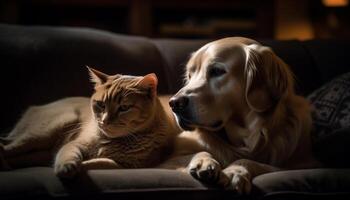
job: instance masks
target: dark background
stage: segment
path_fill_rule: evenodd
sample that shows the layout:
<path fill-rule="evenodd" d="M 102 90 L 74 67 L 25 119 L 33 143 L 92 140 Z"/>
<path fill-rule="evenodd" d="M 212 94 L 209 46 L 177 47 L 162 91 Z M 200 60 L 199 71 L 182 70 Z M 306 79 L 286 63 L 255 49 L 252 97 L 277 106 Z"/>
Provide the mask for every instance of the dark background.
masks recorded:
<path fill-rule="evenodd" d="M 208 38 L 213 39 L 228 36 L 238 35 L 256 38 L 283 39 L 298 39 L 302 40 L 324 38 L 350 38 L 350 17 L 349 0 L 0 0 L 0 23 L 28 25 L 73 26 L 80 26 L 97 28 L 119 33 L 161 38 L 171 37 L 176 38 Z"/>
<path fill-rule="evenodd" d="M 92 88 L 85 65 L 93 66 L 109 74 L 118 73 L 141 75 L 152 72 L 160 74 L 160 82 L 177 83 L 158 88 L 160 93 L 175 93 L 182 84 L 181 71 L 189 53 L 211 40 L 227 36 L 244 36 L 267 42 L 266 44 L 273 47 L 281 58 L 291 65 L 298 76 L 296 88 L 304 90 L 304 95 L 319 87 L 321 82 L 326 82 L 341 72 L 348 72 L 348 56 L 344 49 L 348 49 L 348 41 L 350 34 L 350 11 L 349 0 L 4 0 L 0 0 L 0 23 L 23 25 L 30 27 L 34 25 L 81 27 L 90 27 L 128 35 L 144 36 L 154 38 L 194 38 L 203 40 L 185 41 L 149 40 L 112 34 L 106 34 L 88 29 L 72 30 L 44 28 L 27 28 L 4 25 L 0 31 L 0 47 L 1 67 L 7 70 L 10 75 L 3 78 L 1 83 L 6 86 L 10 83 L 12 87 L 3 87 L 3 93 L 9 97 L 3 99 L 1 105 L 6 105 L 3 112 L 7 114 L 0 127 L 0 131 L 13 125 L 26 108 L 30 105 L 39 105 L 67 96 L 90 95 Z M 293 41 L 274 41 L 279 40 L 312 40 L 307 42 Z M 18 81 L 13 81 L 14 74 Z"/>

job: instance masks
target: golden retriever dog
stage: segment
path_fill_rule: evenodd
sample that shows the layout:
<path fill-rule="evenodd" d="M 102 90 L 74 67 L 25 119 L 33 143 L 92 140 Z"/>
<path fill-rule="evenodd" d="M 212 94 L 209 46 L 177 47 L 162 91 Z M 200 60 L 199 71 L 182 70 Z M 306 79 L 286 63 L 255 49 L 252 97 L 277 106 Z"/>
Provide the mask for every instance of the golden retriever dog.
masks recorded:
<path fill-rule="evenodd" d="M 251 182 L 254 177 L 266 173 L 284 169 L 306 168 L 312 166 L 312 161 L 310 143 L 310 134 L 311 124 L 310 105 L 306 99 L 296 94 L 294 90 L 294 77 L 288 66 L 269 48 L 251 39 L 239 37 L 230 37 L 209 43 L 193 53 L 186 66 L 186 84 L 168 101 L 179 125 L 185 131 L 180 134 L 175 146 L 175 157 L 169 160 L 168 165 L 186 166 L 185 170 L 197 179 L 205 182 L 221 184 L 240 193 L 249 193 L 251 189 Z"/>

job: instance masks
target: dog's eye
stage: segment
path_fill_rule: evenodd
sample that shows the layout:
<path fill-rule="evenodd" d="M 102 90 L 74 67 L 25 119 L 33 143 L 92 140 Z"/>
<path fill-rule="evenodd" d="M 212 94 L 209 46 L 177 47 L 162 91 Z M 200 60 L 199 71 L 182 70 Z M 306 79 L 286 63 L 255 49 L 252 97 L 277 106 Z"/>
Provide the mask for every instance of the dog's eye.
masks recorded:
<path fill-rule="evenodd" d="M 218 77 L 226 73 L 226 70 L 220 67 L 214 67 L 210 68 L 208 72 L 208 76 L 211 78 L 214 77 Z"/>

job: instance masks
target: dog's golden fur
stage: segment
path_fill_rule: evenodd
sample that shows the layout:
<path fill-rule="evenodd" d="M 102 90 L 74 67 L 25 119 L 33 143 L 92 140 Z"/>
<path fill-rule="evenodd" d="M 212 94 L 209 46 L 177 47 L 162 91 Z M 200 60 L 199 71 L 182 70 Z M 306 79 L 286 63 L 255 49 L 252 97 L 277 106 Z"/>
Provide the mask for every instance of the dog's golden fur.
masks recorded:
<path fill-rule="evenodd" d="M 198 179 L 209 182 L 217 180 L 221 184 L 242 193 L 248 193 L 251 188 L 251 179 L 258 175 L 276 170 L 298 168 L 311 166 L 310 134 L 311 124 L 310 107 L 308 101 L 294 92 L 294 77 L 288 66 L 268 47 L 264 46 L 253 40 L 239 37 L 232 37 L 219 40 L 209 43 L 193 53 L 186 67 L 186 84 L 171 100 L 175 101 L 181 97 L 185 96 L 189 98 L 189 108 L 185 117 L 177 113 L 176 117 L 181 127 L 188 130 L 180 134 L 177 141 L 174 156 L 165 166 L 186 166 L 185 170 Z M 215 71 L 211 72 L 213 68 L 219 68 L 221 74 L 217 75 Z M 214 78 L 209 74 L 214 72 Z"/>

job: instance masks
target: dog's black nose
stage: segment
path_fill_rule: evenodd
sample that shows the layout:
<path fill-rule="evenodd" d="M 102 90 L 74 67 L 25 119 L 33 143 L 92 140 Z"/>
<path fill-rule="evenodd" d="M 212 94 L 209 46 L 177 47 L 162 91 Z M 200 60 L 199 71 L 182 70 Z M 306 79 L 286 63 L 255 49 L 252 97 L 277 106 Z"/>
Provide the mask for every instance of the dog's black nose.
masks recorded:
<path fill-rule="evenodd" d="M 182 96 L 178 97 L 172 97 L 169 102 L 170 107 L 171 107 L 174 112 L 180 112 L 185 110 L 188 105 L 189 101 L 189 98 L 185 96 Z"/>

